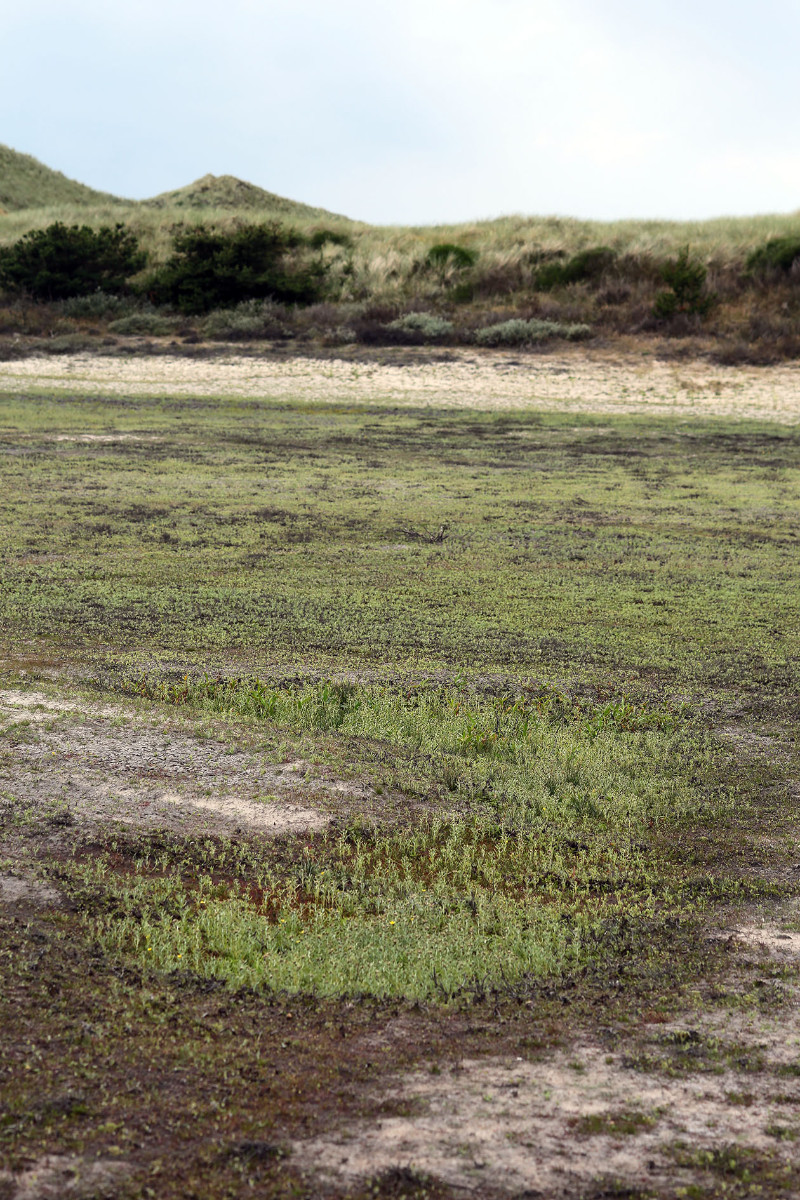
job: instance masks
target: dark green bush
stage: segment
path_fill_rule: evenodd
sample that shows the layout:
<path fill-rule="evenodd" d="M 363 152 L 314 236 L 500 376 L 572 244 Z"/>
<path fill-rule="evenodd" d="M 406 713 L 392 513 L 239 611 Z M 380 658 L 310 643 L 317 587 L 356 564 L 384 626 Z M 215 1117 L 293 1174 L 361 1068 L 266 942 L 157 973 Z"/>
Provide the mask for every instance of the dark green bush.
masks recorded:
<path fill-rule="evenodd" d="M 299 233 L 275 223 L 262 223 L 223 233 L 202 225 L 180 232 L 174 239 L 174 255 L 147 282 L 145 289 L 152 303 L 171 305 L 188 314 L 204 313 L 216 308 L 230 308 L 248 299 L 272 299 L 288 303 L 310 303 L 320 298 L 324 271 L 320 262 L 303 262 L 297 253 L 308 246 L 308 240 Z"/>
<path fill-rule="evenodd" d="M 746 262 L 746 268 L 749 273 L 756 275 L 763 275 L 775 273 L 788 273 L 796 262 L 800 262 L 800 237 L 782 237 L 772 239 L 751 253 Z"/>
<path fill-rule="evenodd" d="M 452 268 L 459 270 L 474 266 L 478 258 L 477 251 L 452 243 L 439 243 L 430 248 L 425 259 L 425 265 L 443 271 Z"/>
<path fill-rule="evenodd" d="M 350 236 L 345 233 L 328 229 L 320 229 L 315 231 L 309 236 L 308 243 L 313 249 L 321 249 L 327 244 L 335 245 L 348 248 L 352 246 L 352 240 Z"/>
<path fill-rule="evenodd" d="M 55 223 L 44 229 L 29 232 L 13 245 L 0 250 L 0 285 L 10 291 L 24 293 L 41 300 L 62 300 L 97 292 L 114 293 L 124 290 L 128 279 L 143 267 L 146 258 L 139 250 L 136 236 L 120 224 L 95 230 L 87 226 L 67 226 L 61 223 Z"/>
<path fill-rule="evenodd" d="M 670 289 L 657 295 L 654 307 L 654 316 L 667 320 L 680 314 L 702 316 L 706 316 L 717 301 L 717 296 L 706 289 L 707 269 L 701 262 L 691 259 L 688 246 L 681 251 L 676 259 L 663 265 L 661 269 L 661 277 Z"/>
<path fill-rule="evenodd" d="M 565 262 L 556 261 L 545 264 L 536 274 L 535 285 L 539 290 L 547 291 L 557 287 L 602 277 L 616 261 L 616 254 L 611 248 L 601 246 L 587 249 L 578 253 Z"/>

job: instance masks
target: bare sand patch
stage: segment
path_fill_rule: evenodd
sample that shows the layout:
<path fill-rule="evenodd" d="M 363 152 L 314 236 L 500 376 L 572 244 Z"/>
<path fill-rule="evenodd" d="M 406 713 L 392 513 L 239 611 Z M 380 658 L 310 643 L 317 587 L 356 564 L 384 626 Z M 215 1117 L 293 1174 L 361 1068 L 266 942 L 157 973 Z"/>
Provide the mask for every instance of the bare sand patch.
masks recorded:
<path fill-rule="evenodd" d="M 800 419 L 800 367 L 796 364 L 759 367 L 666 362 L 642 355 L 621 358 L 597 351 L 577 349 L 555 355 L 522 357 L 469 350 L 454 353 L 449 361 L 423 361 L 403 366 L 330 359 L 291 358 L 278 360 L 233 354 L 211 359 L 193 359 L 176 356 L 120 358 L 85 355 L 32 357 L 0 364 L 0 388 L 9 391 L 79 390 L 82 394 L 235 397 L 263 400 L 485 410 L 522 409 L 615 414 L 652 413 L 656 415 L 740 417 L 794 424 Z"/>
<path fill-rule="evenodd" d="M 421 1071 L 384 1081 L 376 1100 L 401 1102 L 414 1116 L 386 1117 L 294 1144 L 300 1162 L 330 1179 L 368 1177 L 395 1166 L 409 1166 L 442 1179 L 452 1186 L 480 1192 L 481 1185 L 511 1193 L 578 1194 L 574 1189 L 613 1178 L 634 1189 L 679 1182 L 682 1172 L 668 1152 L 668 1144 L 683 1140 L 693 1151 L 734 1146 L 779 1152 L 788 1161 L 797 1161 L 798 1148 L 776 1141 L 776 1129 L 796 1130 L 800 1087 L 794 1079 L 775 1087 L 775 1078 L 744 1076 L 732 1071 L 675 1078 L 626 1069 L 623 1059 L 586 1043 L 558 1053 L 539 1063 L 498 1059 L 465 1061 L 440 1073 Z"/>
<path fill-rule="evenodd" d="M 41 692 L 16 690 L 5 690 L 0 692 L 0 721 L 40 721 L 52 719 L 57 714 L 78 712 L 103 716 L 131 716 L 130 711 L 117 707 L 104 706 L 59 698 L 53 698 Z"/>
<path fill-rule="evenodd" d="M 7 904 L 13 904 L 25 902 L 43 906 L 51 905 L 60 903 L 61 899 L 60 893 L 46 882 L 33 878 L 7 874 L 0 874 L 0 902 Z"/>
<path fill-rule="evenodd" d="M 740 925 L 729 931 L 736 940 L 767 954 L 781 958 L 795 960 L 800 966 L 800 932 L 783 929 L 774 925 L 759 926 L 755 925 Z"/>
<path fill-rule="evenodd" d="M 109 1160 L 99 1159 L 89 1160 L 74 1156 L 60 1155 L 47 1155 L 18 1172 L 0 1171 L 0 1185 L 9 1185 L 11 1200 L 107 1200 L 111 1200 L 118 1195 L 121 1181 L 128 1172 L 128 1168 L 123 1164 Z"/>
<path fill-rule="evenodd" d="M 57 442 L 65 442 L 111 444 L 127 442 L 133 442 L 154 441 L 152 437 L 146 438 L 138 435 L 121 433 L 105 435 L 83 433 L 81 434 L 60 434 L 54 435 L 53 440 Z"/>
<path fill-rule="evenodd" d="M 163 828 L 184 834 L 213 831 L 228 833 L 243 829 L 273 835 L 323 828 L 332 817 L 324 798 L 367 798 L 370 790 L 335 778 L 301 760 L 275 764 L 260 754 L 168 724 L 147 722 L 141 715 L 125 708 L 50 697 L 41 692 L 0 691 L 0 723 L 13 730 L 28 721 L 28 736 L 19 740 L 16 733 L 0 763 L 0 803 L 25 810 L 49 820 L 56 838 L 59 831 L 77 824 L 98 828 L 118 824 L 143 830 Z"/>

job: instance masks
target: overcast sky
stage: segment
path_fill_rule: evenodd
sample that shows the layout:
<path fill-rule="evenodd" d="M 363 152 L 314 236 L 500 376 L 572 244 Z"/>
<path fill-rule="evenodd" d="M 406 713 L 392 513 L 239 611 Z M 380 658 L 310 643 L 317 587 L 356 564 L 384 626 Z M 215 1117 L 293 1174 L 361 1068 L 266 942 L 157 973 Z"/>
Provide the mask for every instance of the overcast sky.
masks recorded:
<path fill-rule="evenodd" d="M 280 194 L 376 223 L 415 223 L 464 220 L 516 212 L 605 218 L 690 217 L 800 210 L 800 0 L 477 0 L 126 0 L 27 0 L 24 5 L 1 0 L 0 140 L 96 188 L 138 198 L 183 185 L 207 172 L 233 174 Z"/>

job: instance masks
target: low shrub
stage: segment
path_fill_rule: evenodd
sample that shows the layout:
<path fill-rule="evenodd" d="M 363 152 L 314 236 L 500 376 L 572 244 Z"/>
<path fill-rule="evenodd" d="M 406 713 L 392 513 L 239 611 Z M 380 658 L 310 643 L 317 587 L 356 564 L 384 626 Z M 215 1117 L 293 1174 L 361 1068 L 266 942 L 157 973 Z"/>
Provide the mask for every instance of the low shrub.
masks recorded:
<path fill-rule="evenodd" d="M 214 309 L 232 307 L 243 301 L 271 299 L 291 303 L 309 303 L 321 297 L 324 268 L 319 259 L 309 262 L 302 259 L 302 249 L 308 247 L 308 240 L 296 231 L 273 222 L 246 226 L 226 233 L 202 225 L 180 232 L 174 239 L 174 253 L 167 263 L 149 279 L 146 285 L 147 294 L 154 303 L 170 305 L 187 314 L 207 313 Z"/>
<path fill-rule="evenodd" d="M 717 301 L 716 295 L 706 289 L 707 271 L 705 265 L 696 260 L 691 259 L 688 246 L 681 251 L 676 259 L 664 265 L 661 270 L 661 277 L 670 290 L 660 293 L 656 298 L 653 311 L 656 318 L 669 319 L 679 315 L 705 317 Z"/>
<path fill-rule="evenodd" d="M 441 271 L 449 269 L 463 270 L 474 266 L 478 258 L 477 252 L 469 248 L 453 243 L 438 243 L 429 249 L 425 259 L 425 265 Z"/>
<path fill-rule="evenodd" d="M 100 320 L 111 318 L 118 318 L 129 314 L 136 306 L 135 298 L 118 295 L 99 290 L 83 296 L 75 296 L 61 302 L 61 311 L 64 316 L 77 319 L 84 318 Z"/>
<path fill-rule="evenodd" d="M 145 257 L 139 250 L 136 236 L 120 224 L 95 230 L 87 226 L 68 226 L 57 222 L 44 229 L 30 231 L 11 246 L 0 249 L 0 286 L 13 292 L 26 294 L 37 300 L 60 300 L 102 292 L 114 293 L 124 291 L 128 279 L 144 267 Z"/>
<path fill-rule="evenodd" d="M 581 323 L 567 324 L 559 322 L 535 319 L 525 320 L 516 318 L 478 329 L 475 334 L 477 344 L 485 346 L 501 346 L 522 345 L 557 338 L 563 338 L 567 340 L 579 340 L 591 336 L 592 331 L 590 326 Z"/>
<path fill-rule="evenodd" d="M 200 331 L 209 339 L 236 340 L 286 337 L 290 332 L 282 319 L 284 314 L 280 305 L 270 300 L 249 300 L 241 303 L 234 308 L 218 310 L 210 313 L 203 320 Z"/>
<path fill-rule="evenodd" d="M 539 269 L 535 277 L 535 285 L 538 290 L 547 291 L 557 287 L 588 280 L 597 280 L 607 273 L 617 260 L 615 252 L 606 246 L 585 249 L 566 261 L 555 261 L 548 263 Z"/>
<path fill-rule="evenodd" d="M 752 252 L 746 261 L 746 269 L 751 275 L 788 274 L 796 263 L 800 264 L 800 237 L 782 237 L 772 239 Z"/>
<path fill-rule="evenodd" d="M 413 312 L 404 315 L 389 323 L 385 328 L 396 333 L 409 335 L 410 340 L 417 341 L 432 342 L 451 336 L 454 330 L 453 323 L 448 320 L 426 312 Z"/>
<path fill-rule="evenodd" d="M 108 329 L 110 333 L 122 335 L 159 336 L 167 336 L 175 330 L 177 323 L 176 319 L 155 312 L 139 311 L 109 322 Z"/>
<path fill-rule="evenodd" d="M 327 229 L 317 229 L 309 235 L 308 242 L 309 246 L 315 249 L 321 249 L 328 245 L 340 246 L 346 248 L 352 247 L 353 243 L 352 239 L 348 234 L 338 231 Z"/>

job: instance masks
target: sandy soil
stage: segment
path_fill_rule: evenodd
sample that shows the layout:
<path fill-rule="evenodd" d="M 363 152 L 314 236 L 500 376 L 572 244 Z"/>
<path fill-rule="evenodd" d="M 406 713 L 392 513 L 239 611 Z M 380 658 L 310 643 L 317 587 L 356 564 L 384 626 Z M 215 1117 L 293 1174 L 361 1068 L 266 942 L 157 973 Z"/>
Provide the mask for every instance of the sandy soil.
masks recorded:
<path fill-rule="evenodd" d="M 127 1170 L 124 1165 L 108 1160 L 86 1160 L 75 1156 L 47 1155 L 18 1173 L 0 1170 L 0 1186 L 7 1185 L 13 1189 L 11 1193 L 13 1200 L 111 1200 L 119 1194 L 119 1185 Z"/>
<path fill-rule="evenodd" d="M 210 360 L 175 357 L 104 358 L 87 355 L 34 357 L 0 364 L 0 390 L 47 391 L 79 388 L 82 394 L 241 397 L 254 399 L 299 400 L 308 403 L 344 402 L 365 405 L 430 406 L 469 409 L 528 409 L 607 413 L 638 413 L 737 417 L 795 424 L 800 418 L 800 366 L 793 364 L 770 367 L 716 366 L 701 362 L 675 363 L 648 357 L 617 359 L 611 354 L 581 348 L 546 357 L 460 351 L 447 362 L 430 361 L 401 366 L 300 358 L 277 360 L 232 354 Z"/>
<path fill-rule="evenodd" d="M 782 1158 L 797 1161 L 798 1147 L 779 1138 L 796 1132 L 800 1087 L 795 1079 L 780 1080 L 770 1073 L 756 1075 L 730 1071 L 674 1077 L 632 1070 L 624 1055 L 610 1055 L 596 1045 L 580 1043 L 541 1062 L 492 1059 L 463 1062 L 439 1074 L 420 1071 L 382 1083 L 379 1099 L 405 1102 L 415 1115 L 385 1118 L 294 1145 L 301 1162 L 331 1180 L 363 1176 L 406 1165 L 480 1194 L 482 1184 L 510 1193 L 579 1196 L 586 1185 L 615 1179 L 634 1189 L 690 1182 L 694 1174 L 678 1169 L 667 1145 L 682 1141 L 694 1152 L 735 1147 L 771 1152 L 779 1146 Z M 658 1036 L 663 1039 L 679 1031 L 664 1025 Z M 768 1064 L 773 1067 L 786 1059 L 776 1052 Z M 719 1015 L 724 1029 L 728 1014 Z"/>
<path fill-rule="evenodd" d="M 0 727 L 11 728 L 13 735 L 0 761 L 0 802 L 51 821 L 55 837 L 59 828 L 80 823 L 88 828 L 120 825 L 141 829 L 164 828 L 180 833 L 254 831 L 272 835 L 323 827 L 331 818 L 324 801 L 338 797 L 366 797 L 366 789 L 335 779 L 299 760 L 276 765 L 258 755 L 215 740 L 201 738 L 188 729 L 142 719 L 124 706 L 93 705 L 74 700 L 56 700 L 42 693 L 11 690 L 0 693 Z"/>

